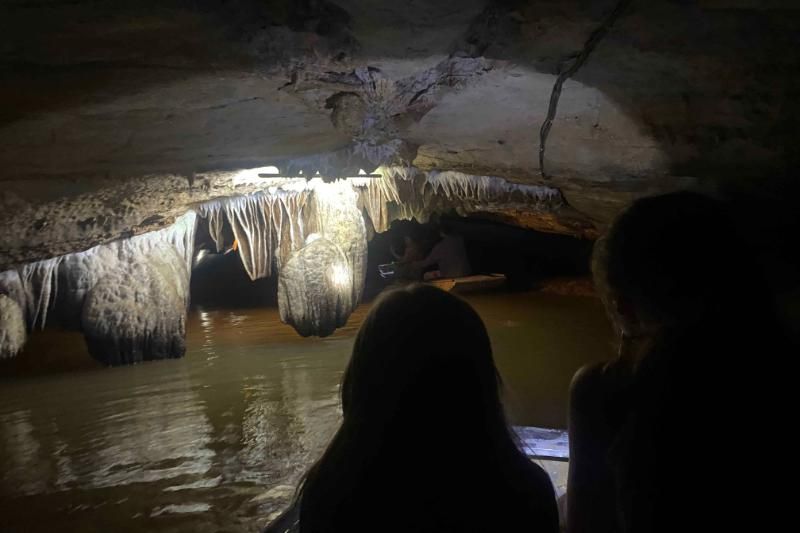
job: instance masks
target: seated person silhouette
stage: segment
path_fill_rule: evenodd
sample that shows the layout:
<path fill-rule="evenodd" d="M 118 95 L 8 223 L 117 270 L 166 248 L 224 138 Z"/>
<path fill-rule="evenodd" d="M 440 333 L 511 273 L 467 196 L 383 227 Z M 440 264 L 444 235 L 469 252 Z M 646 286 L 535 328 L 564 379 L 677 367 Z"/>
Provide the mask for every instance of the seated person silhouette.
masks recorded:
<path fill-rule="evenodd" d="M 567 498 L 567 530 L 572 533 L 711 531 L 769 531 L 763 527 L 767 483 L 757 478 L 767 475 L 747 466 L 743 453 L 742 430 L 753 424 L 764 424 L 782 403 L 774 392 L 764 392 L 765 385 L 777 379 L 758 358 L 759 353 L 777 361 L 786 348 L 760 271 L 722 203 L 696 193 L 680 192 L 638 200 L 615 220 L 606 237 L 596 243 L 593 261 L 594 280 L 621 338 L 618 359 L 581 369 L 572 380 L 569 415 L 570 459 Z M 776 417 L 766 427 L 778 428 L 785 425 Z"/>
<path fill-rule="evenodd" d="M 422 272 L 431 267 L 436 266 L 436 270 L 425 273 L 424 279 L 453 278 L 468 276 L 472 273 L 463 238 L 455 232 L 447 222 L 441 222 L 439 229 L 441 239 L 435 244 L 426 258 L 414 263 L 414 267 Z"/>
<path fill-rule="evenodd" d="M 416 284 L 384 293 L 372 308 L 359 331 L 341 386 L 343 422 L 320 459 L 309 469 L 290 509 L 265 530 L 269 532 L 364 532 L 401 533 L 524 532 L 555 533 L 558 529 L 558 515 L 552 486 L 547 474 L 520 451 L 505 419 L 500 397 L 500 380 L 494 364 L 490 342 L 483 323 L 471 306 L 454 296 L 431 286 Z"/>

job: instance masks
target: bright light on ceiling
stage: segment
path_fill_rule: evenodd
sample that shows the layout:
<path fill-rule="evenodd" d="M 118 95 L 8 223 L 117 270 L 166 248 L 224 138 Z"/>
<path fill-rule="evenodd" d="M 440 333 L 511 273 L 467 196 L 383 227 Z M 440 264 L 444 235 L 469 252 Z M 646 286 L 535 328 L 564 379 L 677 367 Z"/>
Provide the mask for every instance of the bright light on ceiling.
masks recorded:
<path fill-rule="evenodd" d="M 266 166 L 239 171 L 233 178 L 233 186 L 243 185 L 262 184 L 264 183 L 264 179 L 259 177 L 259 174 L 273 174 L 277 175 L 280 174 L 280 170 L 274 166 Z"/>

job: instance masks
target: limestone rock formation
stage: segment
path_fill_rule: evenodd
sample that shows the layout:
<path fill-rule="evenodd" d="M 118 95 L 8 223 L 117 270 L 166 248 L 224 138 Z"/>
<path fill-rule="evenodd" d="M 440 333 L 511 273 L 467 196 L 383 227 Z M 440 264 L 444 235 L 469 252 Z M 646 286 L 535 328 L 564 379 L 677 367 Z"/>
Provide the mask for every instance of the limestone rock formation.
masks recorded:
<path fill-rule="evenodd" d="M 179 356 L 183 354 L 186 309 L 189 303 L 189 281 L 195 234 L 196 214 L 191 211 L 182 216 L 172 225 L 164 229 L 98 246 L 85 251 L 52 258 L 24 265 L 19 269 L 0 273 L 0 293 L 10 302 L 6 306 L 21 314 L 23 330 L 41 328 L 50 322 L 72 329 L 83 330 L 93 356 L 109 365 L 128 364 L 144 360 Z M 24 342 L 25 337 L 15 334 L 11 338 Z"/>
<path fill-rule="evenodd" d="M 793 197 L 784 190 L 798 164 L 795 133 L 799 116 L 800 8 L 789 0 L 640 1 L 584 0 L 365 0 L 188 2 L 181 0 L 126 2 L 54 1 L 0 4 L 0 100 L 0 284 L 23 312 L 29 331 L 54 317 L 68 327 L 81 327 L 79 313 L 89 292 L 98 306 L 112 296 L 93 290 L 151 253 L 150 245 L 190 210 L 199 208 L 220 251 L 223 228 L 232 230 L 250 278 L 293 272 L 309 272 L 308 288 L 326 277 L 313 268 L 306 236 L 317 231 L 329 245 L 315 244 L 316 253 L 342 252 L 350 275 L 348 306 L 356 305 L 363 283 L 365 228 L 386 229 L 394 218 L 425 218 L 446 209 L 540 230 L 593 239 L 623 206 L 641 195 L 697 187 L 738 198 L 741 212 L 763 204 L 770 213 L 794 212 Z M 289 175 L 319 175 L 325 180 L 386 168 L 384 178 L 356 184 L 358 199 L 325 205 L 315 185 L 303 179 L 280 182 L 260 178 L 258 168 L 270 165 Z M 185 232 L 170 241 L 191 269 L 193 233 Z M 314 319 L 327 330 L 340 319 L 338 308 L 333 315 Z M 627 6 L 609 27 L 607 15 L 620 5 Z M 544 123 L 552 125 L 546 145 L 539 135 Z M 587 54 L 590 36 L 607 29 Z M 553 88 L 570 71 L 557 100 Z M 369 224 L 355 216 L 357 209 L 367 213 Z M 305 317 L 293 302 L 291 317 Z M 575 61 L 589 57 L 574 73 Z"/>
<path fill-rule="evenodd" d="M 7 295 L 0 293 L 0 359 L 14 357 L 22 348 L 26 341 L 26 331 L 25 318 L 22 310 L 15 300 Z"/>
<path fill-rule="evenodd" d="M 358 196 L 349 183 L 341 180 L 335 183 L 323 185 L 316 190 L 314 196 L 317 231 L 329 241 L 339 247 L 347 261 L 347 271 L 350 277 L 351 295 L 350 313 L 359 302 L 364 287 L 367 264 L 367 234 L 363 216 L 357 205 Z"/>
<path fill-rule="evenodd" d="M 305 245 L 291 256 L 280 272 L 278 287 L 278 301 L 281 319 L 286 323 L 290 324 L 303 336 L 326 336 L 345 324 L 356 303 L 353 299 L 354 290 L 352 274 L 346 257 L 338 245 L 319 234 L 313 234 L 308 237 Z"/>
<path fill-rule="evenodd" d="M 303 188 L 299 190 L 277 190 L 273 188 L 269 191 L 261 191 L 254 194 L 222 199 L 206 203 L 199 207 L 200 215 L 206 219 L 210 234 L 218 252 L 224 248 L 222 229 L 225 222 L 229 225 L 235 238 L 243 265 L 251 280 L 255 280 L 272 275 L 273 265 L 279 268 L 288 258 L 291 253 L 301 247 L 305 239 L 304 221 L 306 216 L 307 191 Z"/>
<path fill-rule="evenodd" d="M 797 97 L 800 41 L 796 29 L 800 16 L 797 2 L 742 0 L 632 2 L 577 72 L 564 83 L 544 155 L 548 176 L 539 167 L 539 130 L 547 117 L 555 80 L 569 67 L 618 2 L 614 0 L 424 0 L 412 3 L 382 0 L 183 2 L 55 1 L 0 5 L 4 46 L 0 47 L 0 174 L 0 272 L 166 227 L 192 206 L 219 198 L 257 193 L 258 185 L 237 183 L 236 178 L 245 169 L 274 164 L 289 174 L 304 169 L 339 175 L 401 163 L 426 171 L 455 171 L 557 190 L 570 211 L 566 222 L 552 213 L 506 213 L 558 232 L 576 226 L 599 229 L 632 197 L 699 184 L 712 189 L 735 187 L 755 195 L 797 167 L 794 132 L 800 113 Z"/>
<path fill-rule="evenodd" d="M 185 351 L 186 296 L 188 285 L 188 274 L 181 258 L 173 248 L 167 245 L 162 245 L 155 248 L 148 256 L 140 257 L 136 261 L 109 273 L 100 279 L 87 294 L 83 306 L 81 324 L 90 354 L 97 360 L 112 366 L 131 364 L 151 360 L 181 357 Z"/>
<path fill-rule="evenodd" d="M 0 272 L 0 294 L 4 294 L 6 295 L 16 302 L 22 311 L 24 317 L 25 313 L 26 298 L 24 288 L 18 271 L 14 270 L 4 272 Z"/>

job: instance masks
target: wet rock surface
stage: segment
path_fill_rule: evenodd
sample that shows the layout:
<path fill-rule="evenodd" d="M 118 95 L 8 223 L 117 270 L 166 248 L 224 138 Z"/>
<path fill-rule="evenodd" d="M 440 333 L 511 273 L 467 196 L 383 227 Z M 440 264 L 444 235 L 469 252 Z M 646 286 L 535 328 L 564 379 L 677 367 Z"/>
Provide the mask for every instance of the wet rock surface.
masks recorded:
<path fill-rule="evenodd" d="M 144 361 L 182 357 L 185 351 L 186 297 L 187 286 L 183 280 L 189 278 L 177 254 L 166 248 L 160 256 L 152 255 L 143 262 L 130 264 L 127 268 L 106 275 L 88 292 L 83 306 L 81 324 L 90 354 L 96 359 L 111 366 L 126 365 Z"/>
<path fill-rule="evenodd" d="M 63 328 L 84 331 L 92 356 L 109 365 L 129 364 L 153 358 L 179 357 L 183 354 L 182 341 L 185 334 L 185 315 L 189 300 L 190 275 L 194 246 L 196 214 L 189 211 L 165 229 L 95 247 L 85 251 L 27 264 L 18 269 L 0 273 L 0 294 L 14 305 L 13 314 L 22 313 L 22 333 L 54 324 Z M 25 343 L 25 337 L 14 334 L 13 338 Z"/>
<path fill-rule="evenodd" d="M 793 126 L 800 115 L 797 98 L 800 49 L 796 28 L 800 12 L 792 2 L 634 2 L 592 53 L 586 64 L 564 85 L 545 155 L 549 179 L 539 172 L 539 129 L 546 114 L 555 77 L 577 54 L 616 2 L 447 0 L 408 3 L 373 0 L 306 2 L 239 0 L 232 2 L 55 2 L 29 4 L 5 3 L 0 9 L 0 27 L 5 37 L 0 53 L 0 182 L 0 271 L 165 227 L 193 205 L 226 196 L 255 192 L 258 187 L 233 183 L 240 170 L 274 164 L 289 170 L 312 166 L 340 174 L 398 162 L 428 171 L 455 171 L 559 189 L 577 226 L 604 226 L 630 198 L 685 186 L 685 176 L 710 188 L 736 186 L 752 192 L 797 166 Z M 544 218 L 539 225 L 569 233 L 576 227 Z"/>
<path fill-rule="evenodd" d="M 9 357 L 13 357 L 21 350 L 25 343 L 26 339 L 26 329 L 24 313 L 17 302 L 5 294 L 0 293 L 0 359 Z"/>
<path fill-rule="evenodd" d="M 346 323 L 347 319 L 357 303 L 353 299 L 354 289 L 347 259 L 339 246 L 321 235 L 311 234 L 305 246 L 291 256 L 281 271 L 278 284 L 278 302 L 281 320 L 292 325 L 301 336 L 327 336 Z"/>

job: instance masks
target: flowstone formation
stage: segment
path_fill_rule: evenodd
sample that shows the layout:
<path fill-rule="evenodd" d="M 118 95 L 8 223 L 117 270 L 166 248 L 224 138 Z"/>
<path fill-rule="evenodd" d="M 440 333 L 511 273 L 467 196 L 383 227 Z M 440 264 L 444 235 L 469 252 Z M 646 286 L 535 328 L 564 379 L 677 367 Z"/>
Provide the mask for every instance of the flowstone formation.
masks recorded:
<path fill-rule="evenodd" d="M 577 237 L 595 237 L 595 228 L 575 216 L 558 189 L 539 185 L 527 185 L 510 182 L 496 176 L 478 176 L 452 171 L 435 171 L 425 172 L 413 167 L 392 166 L 380 168 L 381 178 L 358 181 L 359 201 L 376 231 L 381 232 L 388 230 L 393 220 L 401 219 L 425 222 L 433 215 L 454 211 L 462 216 L 483 215 L 499 218 L 507 218 L 513 224 L 540 231 L 570 234 Z M 521 213 L 529 214 L 530 223 L 523 223 Z"/>
<path fill-rule="evenodd" d="M 304 245 L 299 251 L 292 255 L 279 275 L 278 302 L 282 321 L 291 324 L 300 335 L 305 337 L 313 335 L 324 336 L 332 334 L 336 328 L 344 326 L 356 303 L 352 297 L 354 290 L 347 259 L 339 246 L 319 234 L 311 234 Z"/>
<path fill-rule="evenodd" d="M 96 359 L 113 366 L 131 364 L 151 360 L 181 357 L 185 351 L 185 331 L 188 273 L 182 259 L 173 247 L 162 244 L 153 248 L 149 255 L 137 257 L 136 261 L 103 277 L 87 294 L 82 311 L 82 327 L 90 354 Z"/>
<path fill-rule="evenodd" d="M 290 257 L 278 278 L 278 297 L 281 319 L 290 324 L 303 336 L 315 335 L 326 336 L 345 324 L 349 316 L 358 304 L 365 282 L 367 256 L 366 229 L 362 215 L 357 206 L 357 195 L 346 181 L 339 181 L 332 184 L 318 184 L 314 194 L 314 222 L 318 232 L 309 236 L 304 246 Z"/>
<path fill-rule="evenodd" d="M 226 243 L 223 229 L 226 223 L 230 226 L 244 267 L 252 281 L 272 275 L 273 264 L 279 269 L 292 252 L 300 248 L 305 241 L 306 231 L 305 222 L 309 192 L 302 183 L 300 190 L 275 190 L 261 191 L 251 195 L 220 199 L 199 206 L 199 214 L 207 220 L 210 235 L 215 244 L 217 253 L 234 243 Z"/>
<path fill-rule="evenodd" d="M 4 294 L 0 294 L 0 359 L 14 357 L 22 348 L 26 340 L 26 330 L 24 314 L 22 310 L 15 300 Z"/>
<path fill-rule="evenodd" d="M 252 280 L 278 274 L 279 307 L 282 320 L 291 325 L 303 336 L 315 335 L 326 336 L 345 323 L 360 299 L 366 273 L 367 248 L 365 223 L 358 205 L 358 195 L 347 181 L 324 182 L 321 178 L 286 180 L 262 180 L 264 190 L 247 196 L 220 199 L 201 205 L 198 210 L 208 223 L 208 230 L 218 252 L 234 244 L 226 241 L 226 228 L 230 229 L 244 268 Z"/>
<path fill-rule="evenodd" d="M 800 4 L 795 0 L 665 0 L 652 2 L 564 0 L 370 0 L 96 1 L 52 0 L 35 2 L 0 2 L 0 26 L 3 30 L 0 129 L 0 272 L 159 229 L 198 204 L 257 192 L 258 187 L 239 186 L 234 179 L 242 169 L 276 164 L 286 174 L 348 175 L 370 165 L 407 164 L 428 172 L 455 171 L 557 190 L 568 208 L 556 214 L 508 210 L 494 215 L 530 227 L 584 236 L 596 236 L 631 199 L 696 186 L 738 195 L 743 214 L 762 201 L 772 214 L 792 211 L 798 154 L 795 131 L 800 114 L 800 33 Z M 328 154 L 331 166 L 294 164 Z M 746 216 L 754 225 L 764 217 Z"/>
<path fill-rule="evenodd" d="M 20 270 L 0 273 L 0 288 L 25 316 L 24 324 L 28 330 L 45 327 L 47 323 L 55 322 L 64 327 L 83 330 L 91 356 L 108 365 L 130 364 L 146 360 L 182 356 L 184 352 L 185 317 L 189 299 L 189 283 L 197 214 L 189 211 L 165 229 L 94 247 L 88 250 L 24 265 Z M 0 335 L 10 336 L 5 319 L 0 324 Z"/>
<path fill-rule="evenodd" d="M 558 215 L 562 231 L 583 236 L 584 226 L 566 224 L 568 208 L 558 190 L 549 187 L 515 184 L 496 177 L 470 175 L 457 172 L 425 172 L 412 167 L 380 167 L 377 172 L 381 177 L 358 177 L 328 181 L 318 177 L 286 179 L 265 177 L 261 181 L 262 191 L 245 196 L 220 199 L 200 205 L 198 211 L 208 225 L 208 230 L 217 252 L 229 249 L 235 243 L 245 270 L 252 280 L 277 274 L 280 319 L 293 326 L 301 336 L 326 336 L 344 324 L 361 299 L 366 276 L 368 229 L 381 232 L 387 231 L 394 219 L 414 219 L 424 223 L 433 215 L 455 211 L 462 216 L 478 214 L 502 216 L 516 210 L 534 213 L 538 222 Z M 534 226 L 538 229 L 552 230 L 548 227 Z"/>

